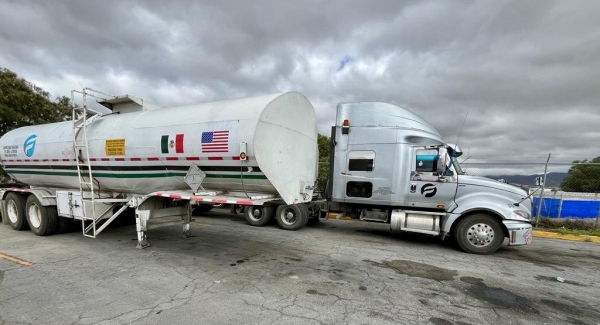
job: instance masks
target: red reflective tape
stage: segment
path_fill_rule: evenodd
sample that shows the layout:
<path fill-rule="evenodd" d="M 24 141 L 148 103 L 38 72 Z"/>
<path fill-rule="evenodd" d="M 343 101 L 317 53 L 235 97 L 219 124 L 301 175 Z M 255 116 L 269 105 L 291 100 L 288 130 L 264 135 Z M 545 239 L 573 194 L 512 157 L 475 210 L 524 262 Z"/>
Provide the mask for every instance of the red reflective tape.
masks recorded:
<path fill-rule="evenodd" d="M 169 198 L 180 199 L 182 198 L 182 196 L 178 194 L 169 194 Z"/>
<path fill-rule="evenodd" d="M 235 204 L 244 205 L 253 205 L 253 202 L 248 200 L 239 200 L 235 202 L 237 203 Z"/>
<path fill-rule="evenodd" d="M 39 159 L 34 159 L 31 161 L 35 162 L 39 162 Z"/>
<path fill-rule="evenodd" d="M 159 158 L 157 157 L 148 157 L 147 160 L 150 161 L 159 161 Z"/>
<path fill-rule="evenodd" d="M 166 157 L 166 160 L 169 161 L 179 160 L 179 158 L 177 157 Z"/>
<path fill-rule="evenodd" d="M 177 134 L 176 136 L 175 143 L 175 147 L 176 153 L 183 153 L 184 151 L 183 143 L 184 135 L 182 134 Z"/>
<path fill-rule="evenodd" d="M 101 158 L 101 161 L 110 161 L 110 159 L 108 158 Z"/>
<path fill-rule="evenodd" d="M 158 192 L 157 191 L 156 196 L 162 196 L 162 192 Z"/>
<path fill-rule="evenodd" d="M 191 161 L 195 161 L 200 160 L 200 157 L 186 157 L 186 160 Z"/>
<path fill-rule="evenodd" d="M 125 161 L 125 158 L 115 158 L 115 161 Z"/>
<path fill-rule="evenodd" d="M 26 162 L 30 162 L 30 160 L 29 159 L 25 159 L 22 161 Z"/>
<path fill-rule="evenodd" d="M 69 159 L 62 159 L 63 162 L 68 162 L 71 160 Z"/>
<path fill-rule="evenodd" d="M 42 159 L 42 162 L 47 162 L 50 160 L 48 159 Z"/>
<path fill-rule="evenodd" d="M 216 203 L 227 203 L 228 200 L 227 199 L 223 199 L 215 198 L 216 199 L 212 199 L 211 202 Z"/>
<path fill-rule="evenodd" d="M 57 162 L 60 160 L 58 159 L 52 159 L 53 162 Z"/>
<path fill-rule="evenodd" d="M 205 198 L 196 196 L 192 196 L 191 195 L 190 200 L 195 201 L 204 201 L 204 199 Z"/>
<path fill-rule="evenodd" d="M 232 156 L 232 160 L 240 160 L 240 157 L 238 156 Z"/>
<path fill-rule="evenodd" d="M 223 157 L 208 157 L 208 160 L 223 160 Z"/>
<path fill-rule="evenodd" d="M 17 159 L 16 162 L 21 162 L 22 160 L 21 159 Z"/>
<path fill-rule="evenodd" d="M 97 158 L 91 158 L 88 160 L 93 161 L 97 161 Z"/>
<path fill-rule="evenodd" d="M 143 159 L 139 158 L 130 158 L 131 161 L 140 161 Z"/>

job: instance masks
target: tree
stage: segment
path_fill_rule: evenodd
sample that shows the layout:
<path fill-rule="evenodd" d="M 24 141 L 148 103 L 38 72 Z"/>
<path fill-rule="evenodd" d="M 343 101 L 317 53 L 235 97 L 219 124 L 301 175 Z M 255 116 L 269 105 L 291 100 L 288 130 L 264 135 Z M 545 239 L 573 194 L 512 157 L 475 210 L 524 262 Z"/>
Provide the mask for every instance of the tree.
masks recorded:
<path fill-rule="evenodd" d="M 585 160 L 581 161 L 573 161 L 574 165 L 570 168 L 566 177 L 562 181 L 560 187 L 562 191 L 577 192 L 589 192 L 596 193 L 600 192 L 600 156 L 589 161 Z"/>
<path fill-rule="evenodd" d="M 319 134 L 317 139 L 319 152 L 319 156 L 318 181 L 318 188 L 324 192 L 328 176 L 330 158 L 331 140 L 329 137 Z"/>
<path fill-rule="evenodd" d="M 0 68 L 0 136 L 11 130 L 24 126 L 56 122 L 65 120 L 71 116 L 70 98 L 64 96 L 52 100 L 50 94 L 39 87 L 21 78 L 18 78 L 17 74 L 5 68 Z M 0 171 L 0 179 L 4 176 L 4 171 Z"/>

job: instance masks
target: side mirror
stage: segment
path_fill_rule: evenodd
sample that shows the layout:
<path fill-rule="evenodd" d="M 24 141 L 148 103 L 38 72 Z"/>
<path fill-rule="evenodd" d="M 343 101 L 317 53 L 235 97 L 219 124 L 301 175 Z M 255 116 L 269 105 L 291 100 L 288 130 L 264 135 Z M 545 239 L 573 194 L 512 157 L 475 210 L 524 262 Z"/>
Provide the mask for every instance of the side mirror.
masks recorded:
<path fill-rule="evenodd" d="M 438 175 L 443 176 L 446 170 L 448 165 L 450 162 L 450 158 L 446 149 L 440 147 L 439 152 L 437 164 L 437 170 Z"/>

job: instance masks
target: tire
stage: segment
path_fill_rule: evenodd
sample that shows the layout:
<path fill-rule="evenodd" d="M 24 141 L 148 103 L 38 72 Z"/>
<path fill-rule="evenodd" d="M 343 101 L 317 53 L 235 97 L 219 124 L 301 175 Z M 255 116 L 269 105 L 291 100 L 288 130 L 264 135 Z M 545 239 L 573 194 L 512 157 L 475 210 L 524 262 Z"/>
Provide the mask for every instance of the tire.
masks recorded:
<path fill-rule="evenodd" d="M 307 205 L 309 213 L 308 214 L 308 220 L 307 224 L 309 225 L 313 225 L 317 224 L 321 221 L 320 218 L 321 212 L 319 207 L 315 205 L 309 206 Z"/>
<path fill-rule="evenodd" d="M 318 218 L 312 218 L 308 219 L 307 225 L 314 225 L 318 224 L 321 220 L 317 217 Z"/>
<path fill-rule="evenodd" d="M 463 251 L 473 254 L 487 254 L 495 252 L 503 244 L 505 235 L 504 230 L 500 222 L 491 216 L 483 214 L 467 216 L 458 223 L 454 233 L 454 237 L 457 244 Z"/>
<path fill-rule="evenodd" d="M 271 206 L 244 206 L 244 215 L 246 220 L 250 225 L 255 226 L 263 226 L 267 224 L 273 218 L 275 209 Z"/>
<path fill-rule="evenodd" d="M 67 233 L 73 230 L 74 224 L 75 224 L 73 219 L 59 216 L 58 219 L 57 224 L 57 228 L 56 233 Z"/>
<path fill-rule="evenodd" d="M 28 224 L 26 220 L 25 211 L 26 198 L 18 193 L 11 192 L 6 195 L 5 201 L 7 218 L 9 223 L 13 229 L 19 231 L 28 229 Z"/>
<path fill-rule="evenodd" d="M 197 204 L 193 209 L 193 215 L 197 215 L 199 214 L 208 212 L 212 210 L 213 209 L 213 205 L 209 204 Z"/>
<path fill-rule="evenodd" d="M 277 207 L 276 215 L 275 213 L 277 223 L 282 229 L 289 230 L 297 230 L 301 228 L 306 224 L 308 217 L 305 209 L 302 208 L 298 205 L 281 205 Z"/>
<path fill-rule="evenodd" d="M 27 200 L 25 206 L 26 217 L 30 228 L 35 235 L 42 236 L 46 236 L 55 233 L 58 226 L 58 214 L 55 206 L 43 206 L 35 195 L 30 195 Z"/>
<path fill-rule="evenodd" d="M 299 208 L 303 211 L 302 212 L 306 217 L 304 222 L 303 223 L 302 227 L 306 226 L 311 218 L 310 217 L 311 215 L 308 206 L 305 204 L 298 204 Z"/>

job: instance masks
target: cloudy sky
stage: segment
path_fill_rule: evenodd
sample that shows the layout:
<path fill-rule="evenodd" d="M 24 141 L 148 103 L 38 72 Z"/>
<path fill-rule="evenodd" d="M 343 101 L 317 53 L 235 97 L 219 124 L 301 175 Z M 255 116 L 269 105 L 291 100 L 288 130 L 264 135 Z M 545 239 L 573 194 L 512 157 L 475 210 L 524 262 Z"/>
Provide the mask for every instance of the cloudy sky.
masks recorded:
<path fill-rule="evenodd" d="M 468 115 L 459 143 L 471 160 L 542 162 L 549 153 L 561 161 L 600 156 L 600 1 L 582 1 L 450 1 L 446 0 L 428 1 L 324 1 L 265 1 L 32 1 L 2 0 L 0 4 L 0 64 L 57 96 L 69 95 L 71 89 L 91 87 L 115 94 L 132 94 L 168 106 L 197 103 L 295 90 L 307 96 L 317 111 L 320 133 L 328 135 L 337 103 L 353 101 L 386 101 L 409 108 L 432 123 L 450 143 L 456 141 L 464 119 Z"/>

